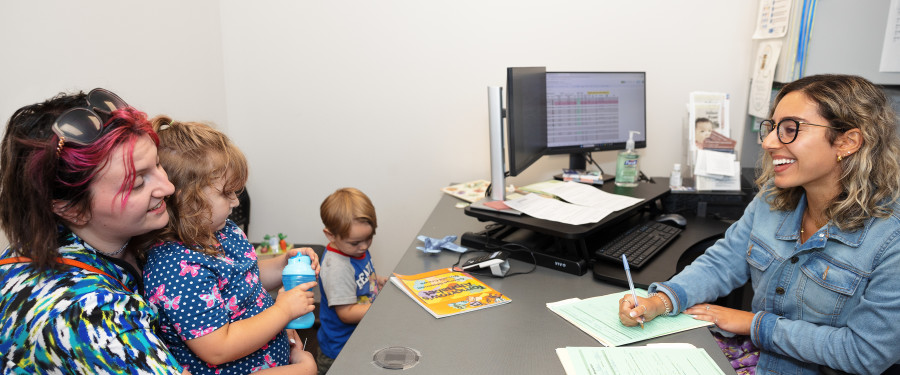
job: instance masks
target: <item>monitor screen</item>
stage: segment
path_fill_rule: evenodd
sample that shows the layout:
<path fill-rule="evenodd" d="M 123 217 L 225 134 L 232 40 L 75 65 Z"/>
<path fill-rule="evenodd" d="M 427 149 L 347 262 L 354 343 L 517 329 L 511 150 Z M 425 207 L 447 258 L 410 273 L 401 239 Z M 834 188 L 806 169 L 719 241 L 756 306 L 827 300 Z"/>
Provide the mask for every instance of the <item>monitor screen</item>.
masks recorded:
<path fill-rule="evenodd" d="M 636 148 L 646 148 L 646 91 L 645 72 L 546 72 L 547 146 L 546 154 L 585 153 L 593 151 L 624 150 L 631 130 L 640 131 L 634 137 Z"/>
<path fill-rule="evenodd" d="M 540 158 L 544 153 L 547 147 L 547 81 L 545 75 L 546 69 L 542 67 L 509 67 L 507 71 L 507 127 L 509 171 L 510 176 L 516 176 Z"/>

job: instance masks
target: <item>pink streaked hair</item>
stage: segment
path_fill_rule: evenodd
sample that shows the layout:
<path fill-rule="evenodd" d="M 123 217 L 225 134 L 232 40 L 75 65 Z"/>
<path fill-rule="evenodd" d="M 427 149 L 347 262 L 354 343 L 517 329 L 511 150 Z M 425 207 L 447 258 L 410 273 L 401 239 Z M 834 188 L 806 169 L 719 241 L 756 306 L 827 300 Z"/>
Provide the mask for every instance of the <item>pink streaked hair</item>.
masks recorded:
<path fill-rule="evenodd" d="M 133 157 L 134 148 L 138 139 L 145 135 L 149 135 L 155 144 L 159 145 L 159 137 L 154 131 L 145 113 L 129 107 L 124 109 L 113 111 L 111 119 L 104 125 L 112 128 L 91 144 L 83 146 L 71 143 L 65 143 L 59 154 L 61 173 L 68 173 L 81 174 L 88 172 L 83 179 L 70 182 L 57 178 L 57 182 L 65 186 L 79 190 L 87 190 L 87 186 L 110 159 L 113 150 L 123 144 L 126 169 L 126 175 L 118 192 L 122 197 L 121 206 L 125 207 L 136 178 Z M 29 171 L 36 174 L 38 171 Z"/>

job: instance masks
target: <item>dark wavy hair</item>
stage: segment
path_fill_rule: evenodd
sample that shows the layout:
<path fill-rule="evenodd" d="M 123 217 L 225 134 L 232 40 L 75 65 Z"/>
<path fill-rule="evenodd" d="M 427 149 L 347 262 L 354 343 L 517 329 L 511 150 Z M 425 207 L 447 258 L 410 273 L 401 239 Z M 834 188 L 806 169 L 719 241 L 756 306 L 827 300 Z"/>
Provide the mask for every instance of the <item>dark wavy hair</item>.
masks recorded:
<path fill-rule="evenodd" d="M 31 258 L 37 269 L 57 268 L 55 260 L 61 245 L 58 227 L 68 223 L 52 211 L 54 202 L 62 202 L 64 208 L 84 217 L 89 217 L 92 197 L 89 189 L 100 170 L 107 164 L 114 149 L 124 145 L 126 153 L 127 174 L 118 192 L 123 206 L 127 202 L 135 180 L 132 152 L 138 139 L 148 134 L 158 144 L 158 139 L 152 129 L 145 113 L 130 108 L 114 111 L 105 126 L 109 129 L 99 139 L 88 145 L 66 143 L 57 151 L 60 139 L 52 130 L 52 125 L 61 113 L 71 108 L 87 106 L 86 95 L 81 92 L 75 94 L 62 93 L 41 103 L 25 106 L 14 112 L 7 125 L 0 149 L 0 226 L 8 238 L 12 249 L 19 255 Z"/>
<path fill-rule="evenodd" d="M 840 193 L 829 202 L 825 210 L 826 217 L 834 222 L 841 230 L 855 230 L 861 228 L 869 217 L 883 218 L 891 214 L 890 203 L 897 201 L 900 196 L 900 144 L 896 130 L 897 124 L 896 114 L 883 90 L 866 79 L 857 76 L 825 74 L 805 77 L 785 85 L 777 95 L 769 115 L 771 118 L 778 103 L 790 92 L 801 92 L 817 105 L 818 114 L 838 129 L 828 129 L 827 138 L 832 144 L 840 134 L 851 129 L 859 129 L 863 139 L 861 148 L 852 155 L 841 160 Z M 773 185 L 774 173 L 771 155 L 764 151 L 760 160 L 762 172 L 756 182 L 763 194 L 775 210 L 795 210 L 803 191 L 803 187 L 779 188 Z"/>

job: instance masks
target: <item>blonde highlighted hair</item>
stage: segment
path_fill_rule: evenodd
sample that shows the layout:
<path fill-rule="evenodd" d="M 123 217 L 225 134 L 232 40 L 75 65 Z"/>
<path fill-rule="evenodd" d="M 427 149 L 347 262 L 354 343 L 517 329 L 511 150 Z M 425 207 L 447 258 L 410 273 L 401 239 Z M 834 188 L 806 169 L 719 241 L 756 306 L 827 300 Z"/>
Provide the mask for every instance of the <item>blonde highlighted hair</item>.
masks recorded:
<path fill-rule="evenodd" d="M 892 213 L 888 205 L 900 199 L 900 141 L 896 132 L 897 120 L 896 114 L 882 89 L 865 79 L 857 76 L 828 74 L 805 77 L 784 86 L 777 95 L 769 114 L 770 119 L 778 103 L 790 92 L 802 92 L 808 99 L 817 104 L 817 111 L 828 123 L 838 129 L 828 129 L 828 141 L 833 144 L 839 135 L 851 129 L 859 129 L 863 139 L 861 149 L 840 161 L 841 175 L 839 182 L 840 193 L 828 203 L 824 214 L 842 230 L 850 231 L 860 229 L 869 217 L 886 217 Z M 796 208 L 803 191 L 802 187 L 780 188 L 773 185 L 774 173 L 771 155 L 763 151 L 760 161 L 761 174 L 756 181 L 762 195 L 776 210 L 792 210 Z"/>
<path fill-rule="evenodd" d="M 320 215 L 325 228 L 331 233 L 340 238 L 345 238 L 349 236 L 352 225 L 355 222 L 365 223 L 371 225 L 373 236 L 377 227 L 377 219 L 374 207 L 370 200 L 366 195 L 356 188 L 349 187 L 339 189 L 327 197 L 322 203 L 320 207 Z"/>
<path fill-rule="evenodd" d="M 230 140 L 225 134 L 204 123 L 194 122 L 177 122 L 166 116 L 158 116 L 151 120 L 154 129 L 159 134 L 160 142 L 158 153 L 161 164 L 168 174 L 170 181 L 175 185 L 175 193 L 170 199 L 167 206 L 170 216 L 169 224 L 164 228 L 158 238 L 167 241 L 178 241 L 195 250 L 210 255 L 217 254 L 219 242 L 214 232 L 209 229 L 211 209 L 203 189 L 216 183 L 220 178 L 225 180 L 223 193 L 239 193 L 244 187 L 248 178 L 248 165 L 245 156 Z"/>

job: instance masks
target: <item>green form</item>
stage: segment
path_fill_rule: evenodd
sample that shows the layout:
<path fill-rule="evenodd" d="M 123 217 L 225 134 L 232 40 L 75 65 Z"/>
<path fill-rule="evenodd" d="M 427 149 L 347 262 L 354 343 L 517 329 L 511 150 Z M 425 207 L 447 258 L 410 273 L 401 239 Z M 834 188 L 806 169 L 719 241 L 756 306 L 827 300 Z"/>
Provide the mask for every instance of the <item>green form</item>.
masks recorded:
<path fill-rule="evenodd" d="M 574 298 L 546 304 L 549 309 L 596 339 L 605 346 L 614 347 L 683 331 L 699 327 L 712 325 L 712 323 L 694 319 L 685 313 L 674 316 L 660 316 L 644 324 L 644 330 L 640 326 L 626 327 L 620 321 L 618 315 L 619 300 L 624 296 L 632 298 L 630 291 L 624 291 L 616 293 L 585 299 Z M 646 290 L 636 289 L 638 296 L 646 297 Z"/>

